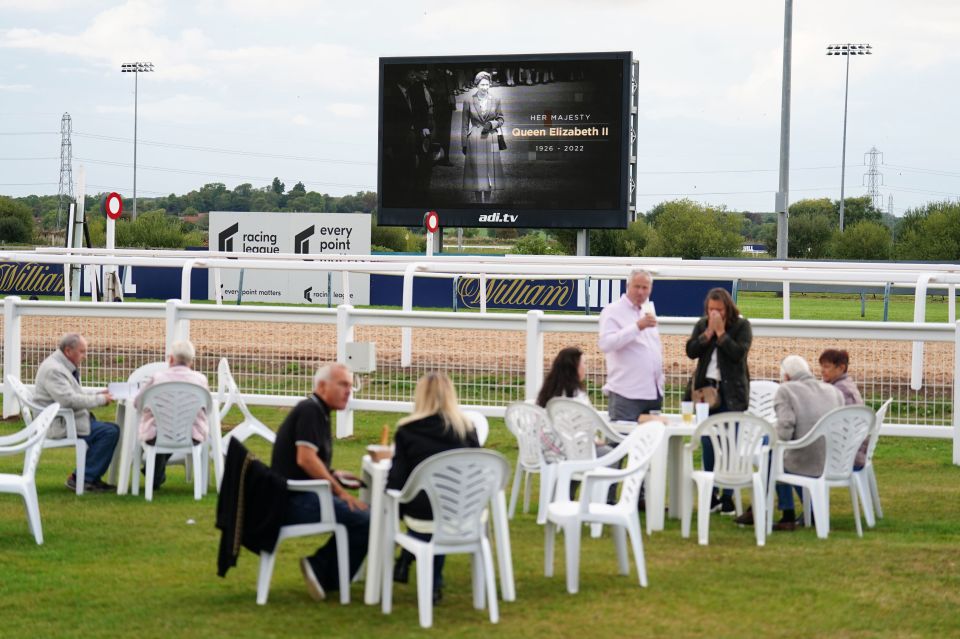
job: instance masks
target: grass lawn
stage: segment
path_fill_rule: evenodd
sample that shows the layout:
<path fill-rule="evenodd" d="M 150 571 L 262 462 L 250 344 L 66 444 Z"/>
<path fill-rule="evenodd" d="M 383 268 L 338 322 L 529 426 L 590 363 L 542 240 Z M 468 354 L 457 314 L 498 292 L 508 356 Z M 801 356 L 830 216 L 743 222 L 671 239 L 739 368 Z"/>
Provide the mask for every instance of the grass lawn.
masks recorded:
<path fill-rule="evenodd" d="M 543 578 L 543 532 L 531 514 L 518 514 L 511 526 L 518 601 L 501 604 L 501 624 L 490 626 L 486 612 L 472 609 L 467 556 L 452 556 L 447 563 L 445 599 L 435 610 L 433 636 L 444 637 L 671 637 L 694 636 L 747 637 L 947 637 L 960 635 L 960 470 L 951 464 L 949 441 L 889 438 L 882 440 L 876 458 L 885 518 L 858 540 L 845 491 L 834 491 L 830 539 L 818 541 L 813 530 L 772 534 L 764 548 L 756 547 L 752 529 L 741 529 L 714 514 L 709 547 L 699 547 L 694 538 L 680 539 L 678 521 L 668 520 L 667 529 L 644 539 L 650 587 L 639 588 L 634 571 L 629 578 L 618 576 L 611 539 L 583 539 L 580 594 L 566 594 L 562 548 L 558 548 L 556 577 Z M 43 452 L 37 477 L 46 544 L 37 547 L 28 531 L 21 501 L 13 495 L 0 495 L 0 637 L 137 637 L 426 637 L 418 625 L 414 582 L 395 587 L 394 613 L 388 617 L 362 603 L 362 585 L 352 586 L 352 604 L 343 608 L 334 598 L 318 605 L 308 598 L 296 560 L 316 548 L 315 540 L 291 540 L 282 544 L 267 606 L 254 604 L 258 559 L 246 549 L 224 580 L 215 576 L 219 533 L 214 526 L 216 498 L 213 493 L 196 503 L 179 467 L 171 467 L 168 482 L 149 504 L 141 497 L 91 494 L 78 498 L 62 485 L 72 466 L 72 448 Z M 395 423 L 395 415 L 359 413 L 356 438 L 335 442 L 335 466 L 357 470 L 364 446 L 378 439 L 382 423 Z M 493 420 L 489 445 L 514 461 L 516 445 L 500 420 Z M 281 409 L 256 408 L 263 421 L 276 427 L 284 413 Z M 14 431 L 17 423 L 0 423 L 0 435 Z M 10 458 L 0 458 L 0 471 L 12 471 Z M 253 445 L 262 458 L 270 458 L 266 445 Z"/>
<path fill-rule="evenodd" d="M 791 297 L 791 319 L 812 320 L 883 321 L 883 295 L 866 295 L 865 315 L 861 318 L 861 304 L 859 295 L 834 293 L 830 294 L 803 294 L 793 293 Z M 737 305 L 745 316 L 752 319 L 764 318 L 775 319 L 782 319 L 783 300 L 774 293 L 756 292 L 741 292 L 738 297 Z M 914 314 L 914 295 L 891 295 L 888 316 L 888 321 L 913 322 Z M 946 296 L 927 296 L 926 322 L 948 322 L 948 304 Z"/>

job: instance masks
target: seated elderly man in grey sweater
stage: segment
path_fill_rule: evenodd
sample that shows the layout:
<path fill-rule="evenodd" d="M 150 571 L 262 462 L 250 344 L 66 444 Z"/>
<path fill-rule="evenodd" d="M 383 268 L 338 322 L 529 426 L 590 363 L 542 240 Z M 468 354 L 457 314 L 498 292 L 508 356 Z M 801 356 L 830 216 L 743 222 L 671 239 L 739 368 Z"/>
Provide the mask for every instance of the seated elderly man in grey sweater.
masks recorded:
<path fill-rule="evenodd" d="M 792 355 L 785 358 L 781 364 L 781 374 L 783 380 L 774 397 L 774 407 L 777 419 L 778 438 L 782 441 L 796 440 L 806 435 L 823 415 L 844 405 L 844 396 L 836 387 L 818 380 L 813 376 L 806 360 L 799 356 Z M 808 446 L 800 449 L 786 451 L 784 457 L 784 467 L 787 472 L 803 475 L 815 476 L 821 474 L 825 460 L 825 444 L 821 439 Z M 796 523 L 792 486 L 778 483 L 776 487 L 782 518 L 773 526 L 775 530 L 794 530 Z"/>
<path fill-rule="evenodd" d="M 844 405 L 844 396 L 835 386 L 817 380 L 812 374 L 808 364 L 801 356 L 792 355 L 785 358 L 781 364 L 782 381 L 774 397 L 774 408 L 777 419 L 776 427 L 779 441 L 787 441 L 800 439 L 809 432 L 821 417 L 830 411 Z M 825 460 L 825 444 L 822 439 L 802 449 L 784 451 L 784 467 L 787 472 L 817 477 L 822 471 Z M 776 490 L 780 509 L 782 513 L 781 519 L 773 525 L 773 530 L 794 531 L 797 522 L 793 498 L 793 490 L 790 485 L 777 483 Z M 735 520 L 738 525 L 754 525 L 752 508 Z"/>

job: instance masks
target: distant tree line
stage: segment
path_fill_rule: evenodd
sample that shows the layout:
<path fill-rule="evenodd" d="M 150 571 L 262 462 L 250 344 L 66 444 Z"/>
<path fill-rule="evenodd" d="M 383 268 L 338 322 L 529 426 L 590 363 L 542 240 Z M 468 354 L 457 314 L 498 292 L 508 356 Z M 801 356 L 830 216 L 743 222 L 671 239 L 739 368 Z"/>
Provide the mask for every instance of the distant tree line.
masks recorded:
<path fill-rule="evenodd" d="M 133 201 L 124 199 L 124 218 L 117 223 L 117 246 L 169 248 L 206 245 L 209 211 L 363 212 L 373 215 L 372 243 L 374 250 L 406 252 L 423 250 L 424 235 L 416 229 L 376 226 L 376 192 L 363 191 L 341 197 L 307 190 L 301 181 L 288 190 L 278 177 L 270 185 L 257 188 L 247 182 L 229 190 L 223 183 L 211 183 L 185 194 L 138 199 L 139 216 L 135 223 L 128 218 Z M 907 211 L 900 219 L 877 210 L 868 197 L 845 199 L 844 232 L 839 231 L 839 202 L 828 198 L 799 200 L 789 207 L 789 258 L 812 259 L 881 260 L 886 259 L 960 261 L 960 203 L 934 202 Z M 668 256 L 695 259 L 707 257 L 740 257 L 744 243 L 765 243 L 770 256 L 777 255 L 776 213 L 732 212 L 724 208 L 683 199 L 661 202 L 624 229 L 590 230 L 591 254 L 614 256 Z M 56 239 L 58 196 L 29 196 L 18 198 L 0 197 L 0 244 L 31 244 Z M 498 239 L 515 241 L 514 252 L 528 254 L 575 254 L 576 231 L 535 231 L 506 228 L 492 230 Z M 102 245 L 105 224 L 99 210 L 100 194 L 87 196 L 85 204 L 94 245 Z M 59 228 L 65 226 L 65 214 L 61 214 Z"/>

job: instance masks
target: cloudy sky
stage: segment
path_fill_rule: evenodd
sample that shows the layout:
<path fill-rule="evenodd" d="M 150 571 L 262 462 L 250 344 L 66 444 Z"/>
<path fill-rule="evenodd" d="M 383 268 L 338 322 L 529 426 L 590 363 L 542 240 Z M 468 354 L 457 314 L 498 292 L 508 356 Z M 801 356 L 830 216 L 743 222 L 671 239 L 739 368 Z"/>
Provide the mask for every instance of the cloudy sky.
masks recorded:
<path fill-rule="evenodd" d="M 482 54 L 630 50 L 640 62 L 639 210 L 646 210 L 661 200 L 684 196 L 737 210 L 772 211 L 778 178 L 783 2 L 775 0 L 616 0 L 529 2 L 523 0 L 360 2 L 307 0 L 127 0 L 0 0 L 0 195 L 58 192 L 61 116 L 68 111 L 73 119 L 74 172 L 84 165 L 90 191 L 132 192 L 134 76 L 119 72 L 122 61 L 153 61 L 157 72 L 139 76 L 138 195 L 146 196 L 186 192 L 208 182 L 268 184 L 274 175 L 290 186 L 301 179 L 309 189 L 337 195 L 376 188 L 377 68 L 379 56 Z M 826 44 L 870 42 L 875 55 L 851 60 L 847 156 L 847 195 L 865 195 L 865 153 L 874 146 L 883 153 L 881 194 L 884 210 L 892 194 L 895 214 L 928 201 L 960 198 L 960 128 L 956 116 L 960 95 L 960 4 L 953 0 L 801 0 L 794 7 L 791 198 L 839 197 L 844 86 L 844 58 L 825 56 Z"/>

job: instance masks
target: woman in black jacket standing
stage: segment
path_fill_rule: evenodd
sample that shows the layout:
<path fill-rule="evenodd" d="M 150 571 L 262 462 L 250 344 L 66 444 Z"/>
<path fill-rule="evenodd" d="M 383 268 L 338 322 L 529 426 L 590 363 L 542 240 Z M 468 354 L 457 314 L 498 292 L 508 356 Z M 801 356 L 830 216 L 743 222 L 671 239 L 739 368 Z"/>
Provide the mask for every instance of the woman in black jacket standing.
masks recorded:
<path fill-rule="evenodd" d="M 415 392 L 413 414 L 399 421 L 395 437 L 395 451 L 387 482 L 387 489 L 401 489 L 417 465 L 435 454 L 459 448 L 476 448 L 480 446 L 476 431 L 470 419 L 461 412 L 453 384 L 444 373 L 430 373 L 419 380 Z M 410 502 L 401 506 L 401 514 L 407 524 L 410 535 L 428 542 L 432 535 L 432 510 L 426 494 L 422 492 Z M 415 556 L 403 549 L 394 569 L 394 580 L 405 584 L 409 578 L 409 568 Z M 442 598 L 442 571 L 445 557 L 437 554 L 434 558 L 433 600 L 436 604 Z"/>
<path fill-rule="evenodd" d="M 728 291 L 722 288 L 714 288 L 709 291 L 705 300 L 704 315 L 696 324 L 686 344 L 686 353 L 689 358 L 697 360 L 696 370 L 685 398 L 689 400 L 694 389 L 713 388 L 717 394 L 717 401 L 710 409 L 711 414 L 728 411 L 746 411 L 749 403 L 749 372 L 747 360 L 752 341 L 752 331 L 749 321 L 741 315 Z M 735 511 L 731 490 L 726 489 L 721 500 L 714 499 L 711 508 L 731 516 Z M 713 447 L 705 436 L 702 441 L 704 470 L 712 471 L 715 463 Z"/>

